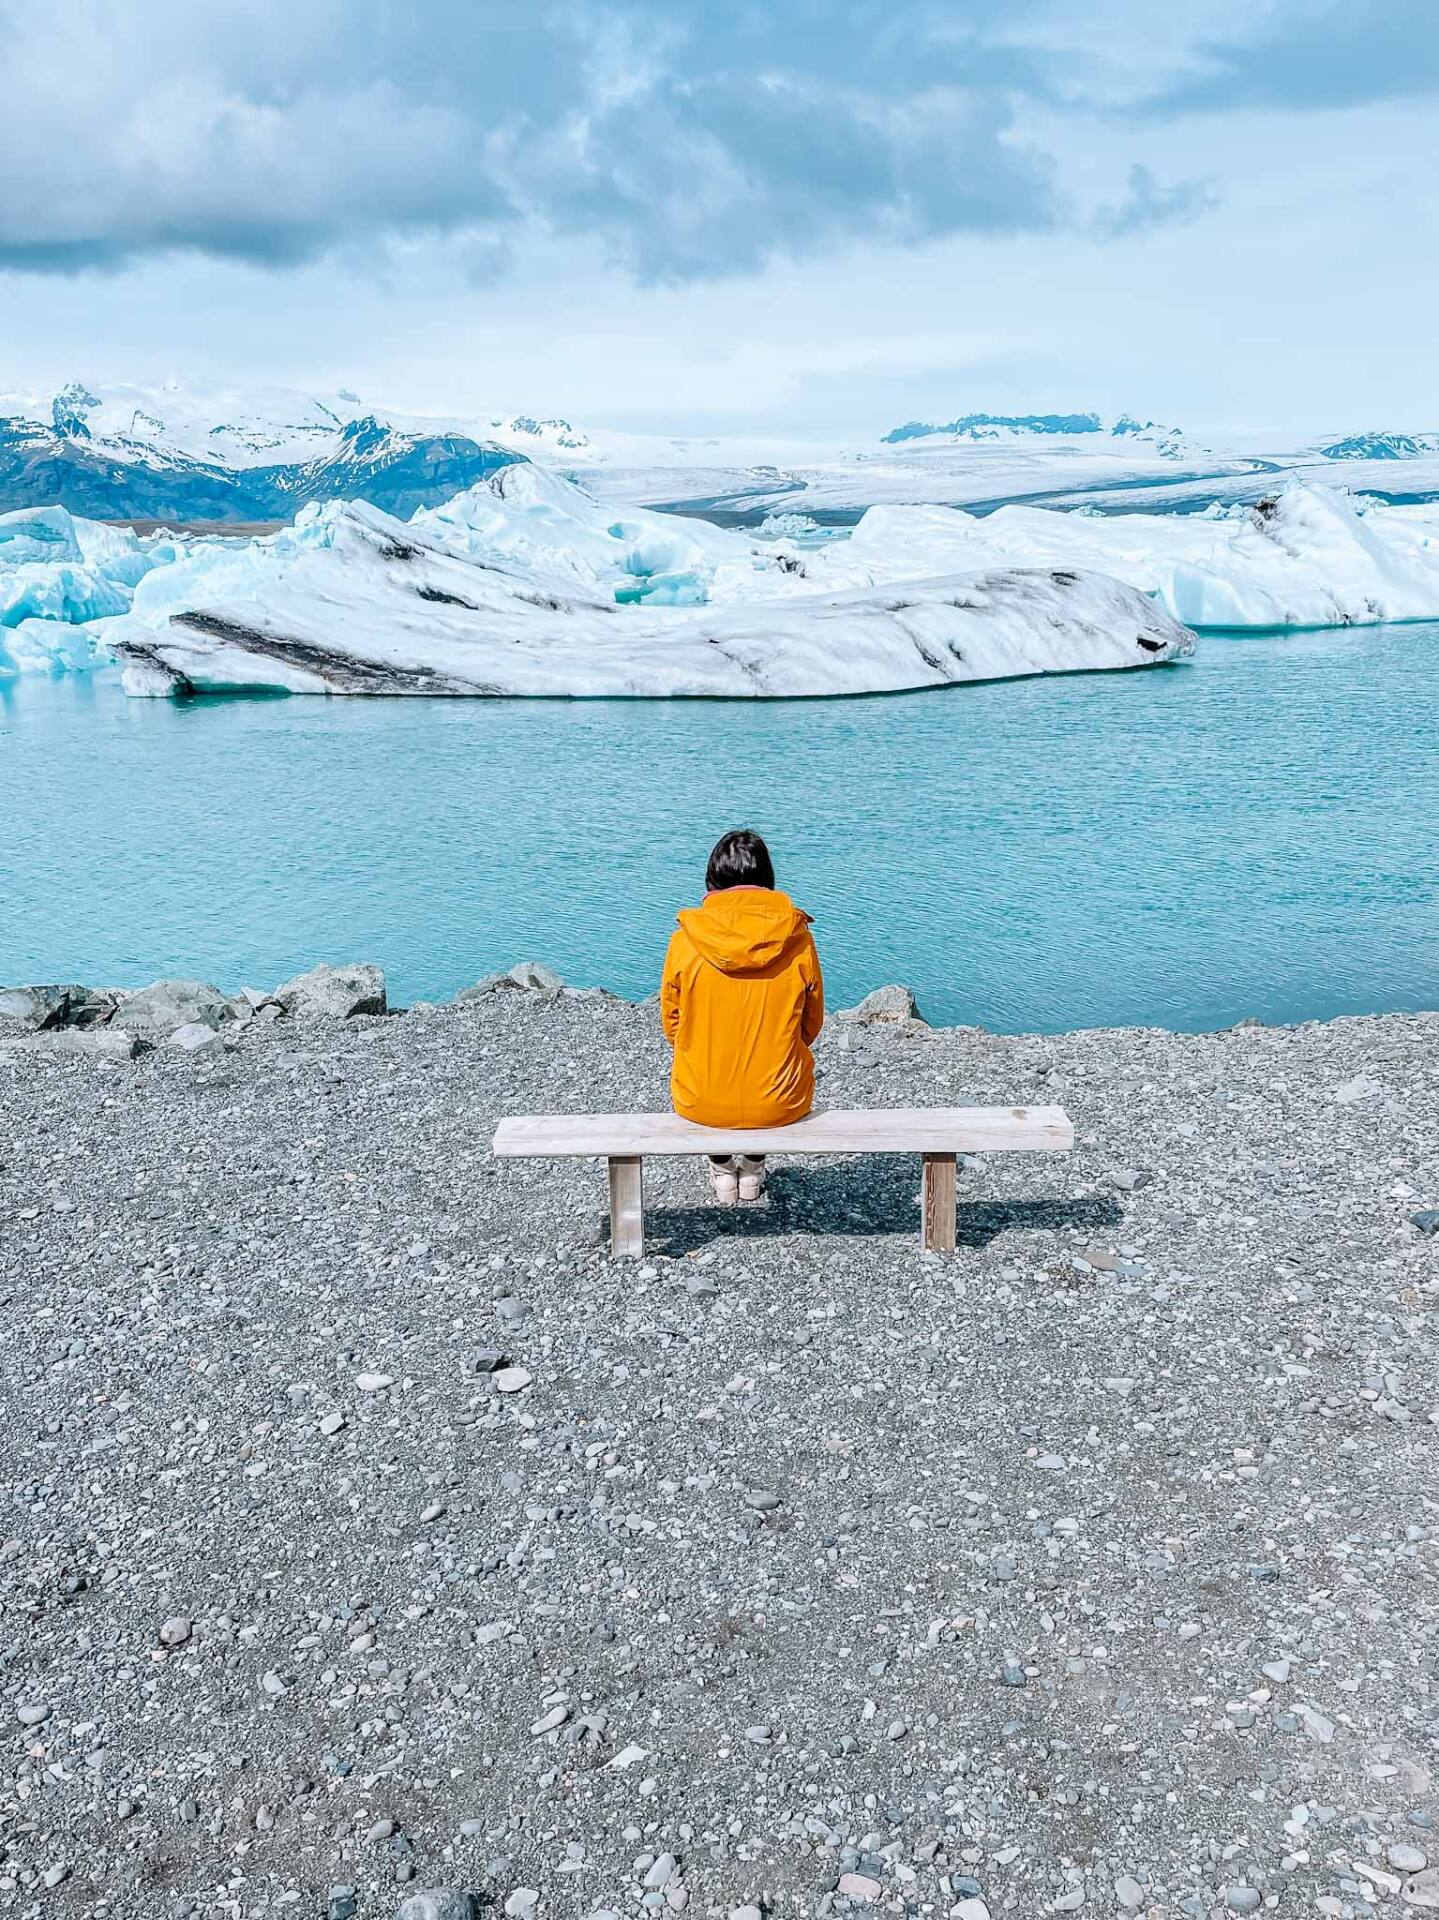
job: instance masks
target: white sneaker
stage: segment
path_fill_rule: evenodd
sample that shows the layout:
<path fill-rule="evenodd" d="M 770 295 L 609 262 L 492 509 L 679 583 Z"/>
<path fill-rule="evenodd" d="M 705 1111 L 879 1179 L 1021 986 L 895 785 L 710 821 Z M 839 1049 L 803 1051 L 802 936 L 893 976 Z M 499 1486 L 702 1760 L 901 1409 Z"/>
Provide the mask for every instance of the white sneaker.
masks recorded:
<path fill-rule="evenodd" d="M 740 1191 L 740 1184 L 736 1174 L 734 1160 L 729 1160 L 719 1163 L 712 1160 L 708 1162 L 711 1181 L 716 1199 L 721 1206 L 732 1206 L 736 1204 Z"/>
<path fill-rule="evenodd" d="M 765 1166 L 763 1159 L 752 1159 L 742 1155 L 736 1157 L 738 1198 L 742 1202 L 754 1202 L 760 1198 L 764 1188 Z"/>

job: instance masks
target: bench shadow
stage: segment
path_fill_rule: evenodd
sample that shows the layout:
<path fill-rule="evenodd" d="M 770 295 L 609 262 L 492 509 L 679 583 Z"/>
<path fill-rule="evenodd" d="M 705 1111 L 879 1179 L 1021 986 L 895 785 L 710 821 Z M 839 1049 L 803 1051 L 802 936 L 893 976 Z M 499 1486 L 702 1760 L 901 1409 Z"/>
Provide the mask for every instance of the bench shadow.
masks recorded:
<path fill-rule="evenodd" d="M 903 1155 L 874 1154 L 813 1166 L 780 1165 L 770 1170 L 765 1201 L 753 1207 L 720 1208 L 710 1200 L 706 1171 L 694 1168 L 694 1204 L 664 1203 L 645 1207 L 645 1245 L 673 1256 L 683 1256 L 722 1239 L 759 1240 L 794 1234 L 869 1236 L 892 1234 L 919 1237 L 919 1161 Z M 1123 1211 L 1111 1197 L 1093 1196 L 1076 1199 L 1057 1198 L 958 1201 L 957 1242 L 960 1248 L 979 1249 L 1007 1231 L 1103 1230 L 1123 1223 Z"/>

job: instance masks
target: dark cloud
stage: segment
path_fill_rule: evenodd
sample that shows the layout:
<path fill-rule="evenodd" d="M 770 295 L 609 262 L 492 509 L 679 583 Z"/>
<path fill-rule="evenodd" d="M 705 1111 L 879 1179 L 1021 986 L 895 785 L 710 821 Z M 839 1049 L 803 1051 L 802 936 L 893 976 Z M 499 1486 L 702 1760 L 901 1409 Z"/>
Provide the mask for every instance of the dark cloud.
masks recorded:
<path fill-rule="evenodd" d="M 1023 135 L 1027 109 L 1075 100 L 1075 55 L 1045 51 L 1056 0 L 540 0 L 235 0 L 203 9 L 180 0 L 0 0 L 7 108 L 0 129 L 0 267 L 41 273 L 112 267 L 180 250 L 281 268 L 332 252 L 449 234 L 460 255 L 500 257 L 534 231 L 585 241 L 641 281 L 717 277 L 871 238 L 912 244 L 960 233 L 1030 233 L 1075 220 L 1053 160 Z M 1128 231 L 1189 212 L 1184 190 L 1150 185 L 1147 199 L 1133 193 Z"/>
<path fill-rule="evenodd" d="M 542 229 L 593 239 L 630 272 L 657 280 L 721 274 L 870 234 L 916 241 L 959 231 L 1034 231 L 1057 218 L 1052 167 L 1014 135 L 1014 98 L 1047 88 L 1043 57 L 1002 43 L 1000 26 L 1027 11 L 990 0 L 935 6 L 916 0 L 803 0 L 735 5 L 465 0 L 233 0 L 222 10 L 197 10 L 176 0 L 0 0 L 8 108 L 0 129 L 0 264 L 31 271 L 74 271 L 182 249 L 281 266 L 363 240 L 430 233 Z"/>
<path fill-rule="evenodd" d="M 1165 87 L 1146 104 L 1150 116 L 1163 119 L 1183 112 L 1214 112 L 1250 108 L 1309 110 L 1344 108 L 1439 93 L 1439 7 L 1434 0 L 1330 0 L 1323 5 L 1287 0 L 1264 19 L 1253 36 L 1240 41 L 1198 42 L 1193 72 Z"/>

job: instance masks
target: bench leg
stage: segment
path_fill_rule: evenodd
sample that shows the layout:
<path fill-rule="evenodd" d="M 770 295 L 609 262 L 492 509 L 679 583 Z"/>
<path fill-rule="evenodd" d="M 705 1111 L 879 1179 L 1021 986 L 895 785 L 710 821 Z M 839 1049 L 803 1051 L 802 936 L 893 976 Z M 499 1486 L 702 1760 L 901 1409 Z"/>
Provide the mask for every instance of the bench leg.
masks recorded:
<path fill-rule="evenodd" d="M 612 1156 L 608 1159 L 611 1253 L 614 1258 L 641 1258 L 643 1254 L 642 1158 Z"/>
<path fill-rule="evenodd" d="M 952 1153 L 932 1153 L 923 1155 L 922 1210 L 922 1247 L 927 1250 L 953 1252 L 956 1246 L 956 1156 Z"/>

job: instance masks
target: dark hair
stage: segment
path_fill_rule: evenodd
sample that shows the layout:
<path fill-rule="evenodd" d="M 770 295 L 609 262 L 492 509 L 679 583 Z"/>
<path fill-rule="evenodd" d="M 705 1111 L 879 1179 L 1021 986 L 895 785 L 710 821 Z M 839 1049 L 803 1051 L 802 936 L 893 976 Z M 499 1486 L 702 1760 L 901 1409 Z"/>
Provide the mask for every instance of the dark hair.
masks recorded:
<path fill-rule="evenodd" d="M 775 884 L 774 869 L 769 851 L 763 839 L 756 833 L 746 828 L 727 832 L 717 843 L 708 858 L 705 880 L 707 891 L 714 892 L 740 886 L 751 886 L 773 889 Z"/>

